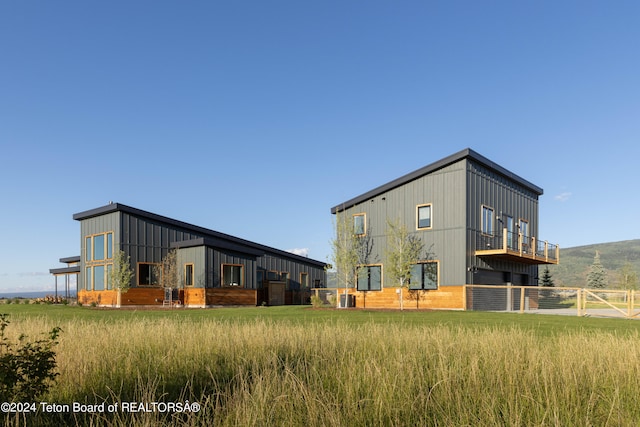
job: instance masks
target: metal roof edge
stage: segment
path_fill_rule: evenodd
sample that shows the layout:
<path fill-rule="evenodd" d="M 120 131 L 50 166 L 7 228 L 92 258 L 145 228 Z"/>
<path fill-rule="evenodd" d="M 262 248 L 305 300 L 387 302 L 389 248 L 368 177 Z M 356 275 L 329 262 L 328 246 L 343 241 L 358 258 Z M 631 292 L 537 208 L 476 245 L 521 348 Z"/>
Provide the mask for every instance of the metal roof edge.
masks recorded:
<path fill-rule="evenodd" d="M 301 256 L 285 251 L 240 238 L 213 230 L 191 224 L 143 210 L 119 203 L 111 203 L 101 207 L 78 213 L 73 215 L 74 220 L 82 220 L 118 211 L 129 213 L 175 226 L 198 232 L 209 238 L 226 240 L 232 244 L 243 245 L 256 249 L 263 252 L 269 252 L 285 256 L 322 267 L 326 266 L 326 263 Z M 244 253 L 251 253 L 245 249 Z"/>
<path fill-rule="evenodd" d="M 401 186 L 407 183 L 464 159 L 469 158 L 528 188 L 539 195 L 543 194 L 543 189 L 535 185 L 478 153 L 470 148 L 462 150 L 391 181 L 347 201 L 339 204 L 331 208 L 331 213 L 334 214 L 341 211 L 386 192 Z"/>

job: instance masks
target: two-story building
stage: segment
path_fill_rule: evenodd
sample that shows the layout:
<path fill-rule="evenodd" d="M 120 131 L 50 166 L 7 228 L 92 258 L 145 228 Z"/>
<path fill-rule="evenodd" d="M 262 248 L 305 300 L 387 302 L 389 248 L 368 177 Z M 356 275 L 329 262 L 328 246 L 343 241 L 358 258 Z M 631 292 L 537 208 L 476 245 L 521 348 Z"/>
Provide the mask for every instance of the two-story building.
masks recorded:
<path fill-rule="evenodd" d="M 78 283 L 78 299 L 81 303 L 111 306 L 117 304 L 117 292 L 113 287 L 111 277 L 116 251 L 122 250 L 129 259 L 133 275 L 129 290 L 121 296 L 121 305 L 159 305 L 178 302 L 186 306 L 197 307 L 224 305 L 296 304 L 308 302 L 311 288 L 325 286 L 325 263 L 219 232 L 190 224 L 118 203 L 111 203 L 105 206 L 75 214 L 72 218 L 80 222 L 80 234 L 81 256 L 73 258 L 79 262 L 75 267 L 79 272 Z M 173 248 L 177 251 L 176 261 L 179 278 L 168 287 L 161 287 L 160 270 L 156 268 Z"/>
<path fill-rule="evenodd" d="M 558 247 L 538 238 L 539 221 L 538 200 L 543 193 L 542 189 L 470 149 L 466 149 L 332 207 L 331 213 L 353 222 L 353 232 L 368 243 L 367 259 L 362 259 L 355 288 L 348 291 L 356 296 L 356 306 L 374 308 L 399 307 L 399 284 L 392 283 L 385 271 L 388 220 L 402 223 L 423 242 L 425 249 L 424 258 L 414 266 L 409 289 L 417 292 L 403 292 L 403 305 L 407 307 L 465 309 L 465 285 L 482 284 L 491 285 L 536 286 L 539 264 L 558 264 Z"/>

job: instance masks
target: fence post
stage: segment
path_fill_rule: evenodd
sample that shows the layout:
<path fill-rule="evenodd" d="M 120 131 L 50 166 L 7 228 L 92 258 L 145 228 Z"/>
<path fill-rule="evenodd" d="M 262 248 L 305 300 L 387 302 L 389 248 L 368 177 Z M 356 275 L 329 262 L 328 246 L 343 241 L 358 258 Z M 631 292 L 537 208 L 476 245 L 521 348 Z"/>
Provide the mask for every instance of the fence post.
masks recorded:
<path fill-rule="evenodd" d="M 521 288 L 520 286 L 520 291 L 521 295 L 520 296 L 520 313 L 524 313 L 525 307 L 524 308 L 525 300 L 525 289 L 526 289 L 523 285 Z"/>
<path fill-rule="evenodd" d="M 577 306 L 577 313 L 578 317 L 582 316 L 581 309 L 582 290 L 583 289 L 578 289 L 577 294 L 576 302 Z"/>
<path fill-rule="evenodd" d="M 463 306 L 463 310 L 466 311 L 467 311 L 467 284 L 463 285 L 463 302 L 462 300 Z"/>

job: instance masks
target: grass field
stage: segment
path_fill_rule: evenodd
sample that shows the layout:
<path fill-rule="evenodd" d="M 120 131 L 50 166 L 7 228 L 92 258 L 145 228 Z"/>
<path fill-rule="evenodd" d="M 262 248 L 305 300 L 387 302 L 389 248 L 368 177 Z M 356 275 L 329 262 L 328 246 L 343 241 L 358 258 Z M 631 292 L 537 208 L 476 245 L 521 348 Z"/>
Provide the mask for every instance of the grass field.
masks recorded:
<path fill-rule="evenodd" d="M 9 333 L 16 337 L 23 332 L 33 338 L 57 325 L 63 329 L 58 348 L 59 378 L 42 400 L 60 405 L 118 405 L 112 413 L 96 406 L 97 412 L 42 413 L 5 416 L 6 425 L 123 425 L 144 426 L 167 425 L 201 426 L 304 425 L 308 426 L 413 425 L 637 425 L 640 421 L 640 322 L 617 319 L 601 319 L 519 314 L 463 312 L 412 312 L 345 310 L 316 310 L 305 307 L 238 308 L 199 310 L 107 310 L 79 307 L 13 304 L 0 306 L 0 313 L 10 313 Z M 198 402 L 198 412 L 168 410 L 168 403 Z"/>

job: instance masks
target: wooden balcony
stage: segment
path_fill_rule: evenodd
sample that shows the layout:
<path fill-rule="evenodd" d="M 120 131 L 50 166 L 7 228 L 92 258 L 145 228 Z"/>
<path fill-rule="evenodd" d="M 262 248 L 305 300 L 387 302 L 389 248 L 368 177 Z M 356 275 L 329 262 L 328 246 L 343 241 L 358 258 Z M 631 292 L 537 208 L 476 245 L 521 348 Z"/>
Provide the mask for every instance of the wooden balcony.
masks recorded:
<path fill-rule="evenodd" d="M 509 232 L 504 228 L 501 235 L 488 235 L 478 232 L 476 236 L 476 247 L 475 256 L 490 257 L 503 260 L 530 264 L 534 265 L 545 264 L 559 264 L 559 246 L 545 241 L 541 241 L 534 237 L 525 236 L 521 233 L 513 233 Z"/>

